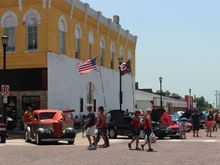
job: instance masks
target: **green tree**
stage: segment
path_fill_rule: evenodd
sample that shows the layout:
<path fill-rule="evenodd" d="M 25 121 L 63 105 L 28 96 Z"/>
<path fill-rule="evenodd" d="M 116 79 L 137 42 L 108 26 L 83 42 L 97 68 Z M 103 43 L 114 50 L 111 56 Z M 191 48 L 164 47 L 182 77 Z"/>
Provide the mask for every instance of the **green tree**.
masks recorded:
<path fill-rule="evenodd" d="M 200 108 L 206 111 L 210 108 L 212 108 L 212 106 L 209 102 L 208 104 L 208 100 L 207 102 L 203 96 L 200 97 L 196 97 L 195 99 L 196 105 L 197 103 L 197 108 Z"/>

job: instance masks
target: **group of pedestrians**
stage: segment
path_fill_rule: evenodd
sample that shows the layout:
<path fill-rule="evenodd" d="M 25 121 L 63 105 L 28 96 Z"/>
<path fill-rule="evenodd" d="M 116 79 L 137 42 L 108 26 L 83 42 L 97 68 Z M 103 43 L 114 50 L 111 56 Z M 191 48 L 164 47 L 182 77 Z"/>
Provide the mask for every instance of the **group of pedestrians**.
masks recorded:
<path fill-rule="evenodd" d="M 139 115 L 140 115 L 140 111 L 135 111 L 134 116 L 132 119 L 133 131 L 133 136 L 132 140 L 128 143 L 128 148 L 131 149 L 132 147 L 132 143 L 135 142 L 136 142 L 136 146 L 135 148 L 136 150 L 140 150 L 140 149 L 144 150 L 144 147 L 147 143 L 148 145 L 148 152 L 153 151 L 152 147 L 151 146 L 150 136 L 152 132 L 151 118 L 150 113 L 151 115 L 151 109 L 148 109 L 145 115 L 144 116 L 144 126 L 145 136 L 146 134 L 145 139 L 143 144 L 141 144 L 141 148 L 139 148 L 139 143 L 140 129 L 141 123 Z"/>
<path fill-rule="evenodd" d="M 89 113 L 86 118 L 85 124 L 83 126 L 83 130 L 86 130 L 86 136 L 88 140 L 89 144 L 88 149 L 91 150 L 96 150 L 99 142 L 100 141 L 100 137 L 102 137 L 104 141 L 104 145 L 101 147 L 105 148 L 110 146 L 109 141 L 107 134 L 107 116 L 103 106 L 100 106 L 98 109 L 98 114 L 97 118 L 92 110 L 92 106 L 90 104 L 88 107 L 87 105 L 87 110 Z M 97 136 L 96 133 L 96 127 L 98 130 Z"/>
<path fill-rule="evenodd" d="M 206 116 L 205 123 L 205 129 L 207 134 L 205 135 L 208 137 L 212 137 L 212 132 L 216 130 L 216 132 L 218 128 L 220 123 L 220 116 L 219 111 L 214 111 L 213 109 L 209 109 L 208 111 L 208 115 Z M 201 115 L 198 111 L 199 110 L 195 110 L 192 114 L 191 116 L 192 120 L 193 130 L 193 137 L 199 137 L 199 131 L 200 127 Z"/>

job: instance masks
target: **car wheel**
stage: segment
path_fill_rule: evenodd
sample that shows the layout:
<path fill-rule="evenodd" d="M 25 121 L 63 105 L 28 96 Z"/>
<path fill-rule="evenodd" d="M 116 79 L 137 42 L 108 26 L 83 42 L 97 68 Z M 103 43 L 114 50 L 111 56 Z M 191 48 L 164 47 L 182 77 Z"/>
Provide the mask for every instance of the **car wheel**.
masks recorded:
<path fill-rule="evenodd" d="M 139 137 L 140 139 L 144 139 L 145 137 L 145 133 L 143 129 L 140 129 L 140 133 Z"/>
<path fill-rule="evenodd" d="M 1 143 L 6 143 L 6 135 L 2 135 L 1 138 Z"/>
<path fill-rule="evenodd" d="M 115 129 L 109 129 L 109 138 L 117 138 L 117 135 Z"/>
<path fill-rule="evenodd" d="M 72 145 L 72 143 L 73 145 L 75 141 L 73 139 L 72 141 L 68 141 L 68 144 Z"/>
<path fill-rule="evenodd" d="M 38 133 L 37 133 L 35 138 L 36 142 L 37 145 L 41 145 L 41 143 L 42 143 Z"/>
<path fill-rule="evenodd" d="M 25 142 L 30 142 L 28 131 L 26 129 L 25 134 Z"/>

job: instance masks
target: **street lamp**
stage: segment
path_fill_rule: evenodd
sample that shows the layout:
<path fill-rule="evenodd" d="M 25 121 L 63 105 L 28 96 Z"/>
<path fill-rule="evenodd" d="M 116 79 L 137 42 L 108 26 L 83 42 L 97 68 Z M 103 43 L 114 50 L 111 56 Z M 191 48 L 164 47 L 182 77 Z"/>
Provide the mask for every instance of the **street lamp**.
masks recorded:
<path fill-rule="evenodd" d="M 162 95 L 162 77 L 159 77 L 160 87 L 160 108 L 162 109 L 163 108 Z"/>
<path fill-rule="evenodd" d="M 121 81 L 122 77 L 122 73 L 120 67 L 123 62 L 123 57 L 121 56 L 118 57 L 119 67 L 119 98 L 120 110 L 122 110 L 123 97 L 122 94 L 122 79 Z"/>
<path fill-rule="evenodd" d="M 189 89 L 189 109 L 191 112 L 192 108 L 192 104 L 191 101 L 192 103 L 191 98 L 191 89 Z"/>
<path fill-rule="evenodd" d="M 3 53 L 3 84 L 6 84 L 6 53 L 8 40 L 8 36 L 4 34 L 1 39 L 2 39 Z M 4 101 L 4 97 L 3 100 L 3 118 L 5 124 L 6 122 L 6 102 Z"/>

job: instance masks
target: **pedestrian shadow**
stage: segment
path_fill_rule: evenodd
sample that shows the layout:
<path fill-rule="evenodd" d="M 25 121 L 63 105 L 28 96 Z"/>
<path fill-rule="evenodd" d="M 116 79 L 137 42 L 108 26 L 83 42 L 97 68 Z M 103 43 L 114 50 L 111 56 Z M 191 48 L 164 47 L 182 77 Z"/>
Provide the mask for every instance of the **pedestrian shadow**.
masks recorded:
<path fill-rule="evenodd" d="M 148 153 L 153 152 L 159 152 L 155 150 L 151 151 L 139 149 L 134 149 L 136 148 L 132 149 L 128 149 L 131 151 L 135 151 L 146 152 L 150 152 Z"/>

